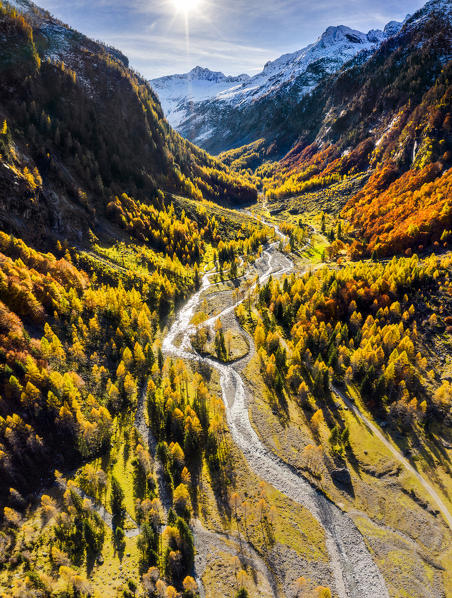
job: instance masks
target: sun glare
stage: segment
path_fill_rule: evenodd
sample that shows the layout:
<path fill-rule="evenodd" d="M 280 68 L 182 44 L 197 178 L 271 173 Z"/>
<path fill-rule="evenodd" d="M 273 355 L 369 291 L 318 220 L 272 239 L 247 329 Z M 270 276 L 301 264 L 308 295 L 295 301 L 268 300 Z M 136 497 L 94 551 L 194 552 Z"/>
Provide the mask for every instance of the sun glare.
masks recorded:
<path fill-rule="evenodd" d="M 182 11 L 186 13 L 187 13 L 191 12 L 199 7 L 202 1 L 203 0 L 173 0 L 175 6 L 178 11 Z"/>

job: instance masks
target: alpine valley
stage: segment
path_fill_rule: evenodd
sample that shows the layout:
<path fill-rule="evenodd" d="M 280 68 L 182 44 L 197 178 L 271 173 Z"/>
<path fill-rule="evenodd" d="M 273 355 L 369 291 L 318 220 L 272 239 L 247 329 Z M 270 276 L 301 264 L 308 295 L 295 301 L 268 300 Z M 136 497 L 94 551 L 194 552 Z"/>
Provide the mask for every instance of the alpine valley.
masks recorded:
<path fill-rule="evenodd" d="M 402 21 L 363 33 L 343 25 L 329 27 L 314 44 L 267 63 L 259 74 L 230 76 L 197 66 L 188 73 L 145 80 L 120 50 L 86 37 L 28 0 L 0 1 L 0 596 L 19 598 L 117 597 L 122 598 L 452 598 L 452 2 L 432 0 Z"/>

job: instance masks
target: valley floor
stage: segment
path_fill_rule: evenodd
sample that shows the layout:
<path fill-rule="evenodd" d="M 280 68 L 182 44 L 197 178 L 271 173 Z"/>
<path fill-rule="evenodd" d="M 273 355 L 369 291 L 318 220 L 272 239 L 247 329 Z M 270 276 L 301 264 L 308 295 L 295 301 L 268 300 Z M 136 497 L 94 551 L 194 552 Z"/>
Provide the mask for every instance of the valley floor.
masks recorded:
<path fill-rule="evenodd" d="M 224 308 L 216 306 L 215 317 L 221 320 L 226 330 L 241 331 L 250 346 L 249 356 L 228 369 L 211 363 L 212 367 L 220 369 L 222 391 L 227 410 L 229 427 L 235 443 L 239 446 L 253 471 L 263 480 L 304 507 L 322 525 L 329 556 L 329 585 L 337 596 L 403 596 L 444 596 L 443 576 L 447 571 L 451 555 L 450 533 L 451 525 L 449 494 L 440 496 L 431 486 L 424 472 L 418 473 L 407 460 L 342 392 L 336 391 L 347 419 L 355 413 L 356 417 L 352 433 L 353 443 L 361 443 L 372 451 L 364 450 L 363 462 L 351 466 L 354 493 L 337 488 L 328 476 L 320 481 L 311 479 L 307 482 L 298 465 L 302 447 L 307 445 L 305 428 L 296 414 L 283 424 L 280 411 L 266 404 L 266 389 L 259 383 L 253 339 L 240 326 L 230 306 L 232 292 L 222 291 Z M 288 272 L 294 267 L 289 258 L 273 247 L 272 252 L 263 257 L 259 271 L 262 285 L 268 277 Z M 282 595 L 296 596 L 295 571 L 290 584 L 286 578 Z M 421 507 L 406 496 L 411 492 L 425 497 L 427 502 Z M 370 475 L 361 470 L 366 461 L 376 469 Z M 350 517 L 339 515 L 342 510 L 349 513 Z M 306 264 L 299 272 L 303 273 L 310 265 Z M 335 510 L 331 503 L 336 503 L 341 510 Z M 211 301 L 217 296 L 210 294 L 207 300 Z M 421 524 L 423 533 L 416 529 Z M 245 384 L 239 379 L 244 376 Z M 215 320 L 211 315 L 210 324 Z"/>
<path fill-rule="evenodd" d="M 350 476 L 350 483 L 339 484 L 332 476 L 335 466 L 324 428 L 315 440 L 301 409 L 291 400 L 281 405 L 263 382 L 254 338 L 236 315 L 238 306 L 250 310 L 255 287 L 294 271 L 298 277 L 320 266 L 312 257 L 313 237 L 293 255 L 285 247 L 286 239 L 276 226 L 277 240 L 264 248 L 259 258 L 234 280 L 221 281 L 215 271 L 204 274 L 200 288 L 179 311 L 162 341 L 163 355 L 184 361 L 192 372 L 201 372 L 212 392 L 222 397 L 228 426 L 223 439 L 229 453 L 229 489 L 220 492 L 205 461 L 202 466 L 191 525 L 195 540 L 196 554 L 193 574 L 201 597 L 233 596 L 243 586 L 252 598 L 312 596 L 328 587 L 336 598 L 441 598 L 452 595 L 451 565 L 452 551 L 452 509 L 450 477 L 450 453 L 439 465 L 446 473 L 432 477 L 423 460 L 409 460 L 360 403 L 359 397 L 350 397 L 350 390 L 335 389 L 337 411 L 350 430 L 350 447 L 344 465 Z M 133 492 L 131 487 L 132 465 L 128 447 L 131 426 L 155 459 L 155 472 L 165 525 L 173 500 L 157 455 L 157 444 L 148 422 L 145 380 L 139 393 L 135 420 L 124 421 L 116 432 L 114 454 L 110 456 L 114 473 L 124 486 L 127 515 L 124 528 L 126 545 L 120 554 L 107 540 L 103 557 L 94 564 L 89 576 L 96 596 L 114 596 L 128 579 L 139 588 L 137 541 L 141 530 L 135 519 Z M 199 321 L 212 339 L 219 325 L 229 336 L 229 362 L 217 358 L 212 344 L 201 354 L 191 346 L 197 329 L 193 322 Z M 303 466 L 303 449 L 316 443 L 323 445 L 325 466 L 317 477 Z M 111 487 L 100 501 L 83 493 L 104 523 L 113 543 L 112 517 L 107 508 Z M 20 533 L 40 536 L 39 522 L 31 517 Z M 11 575 L 0 573 L 0 587 L 6 597 L 12 582 Z M 44 564 L 49 557 L 44 537 L 35 557 Z M 323 236 L 313 232 L 318 242 L 326 242 Z M 86 466 L 73 477 L 77 483 Z"/>

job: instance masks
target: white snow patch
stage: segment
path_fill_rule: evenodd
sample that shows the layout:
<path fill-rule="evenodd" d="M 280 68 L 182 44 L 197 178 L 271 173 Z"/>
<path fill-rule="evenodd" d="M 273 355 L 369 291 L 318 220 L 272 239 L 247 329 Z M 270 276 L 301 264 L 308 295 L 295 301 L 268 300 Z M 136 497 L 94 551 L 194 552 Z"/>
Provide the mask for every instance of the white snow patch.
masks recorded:
<path fill-rule="evenodd" d="M 195 142 L 196 143 L 198 143 L 204 140 L 209 138 L 214 132 L 214 130 L 215 129 L 211 128 L 209 129 L 208 129 L 196 137 Z"/>
<path fill-rule="evenodd" d="M 25 0 L 6 0 L 6 2 L 12 6 L 14 8 L 22 12 L 25 12 L 30 10 L 30 4 Z"/>

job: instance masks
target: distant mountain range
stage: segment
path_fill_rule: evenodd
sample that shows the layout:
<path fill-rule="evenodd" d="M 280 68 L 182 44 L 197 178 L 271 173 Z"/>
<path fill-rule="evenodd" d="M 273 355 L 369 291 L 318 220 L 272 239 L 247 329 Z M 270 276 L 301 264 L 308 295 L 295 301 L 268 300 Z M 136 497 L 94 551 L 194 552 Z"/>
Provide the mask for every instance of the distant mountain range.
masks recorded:
<path fill-rule="evenodd" d="M 245 110 L 262 99 L 273 97 L 279 94 L 289 93 L 299 99 L 315 88 L 325 77 L 337 71 L 347 62 L 358 54 L 369 55 L 385 40 L 400 30 L 402 23 L 391 21 L 383 31 L 373 29 L 366 34 L 342 25 L 335 27 L 328 27 L 316 42 L 296 52 L 284 55 L 274 61 L 268 62 L 260 73 L 252 77 L 245 74 L 233 77 L 198 66 L 188 73 L 163 77 L 151 80 L 151 84 L 157 93 L 169 123 L 192 141 L 206 148 L 217 145 L 215 140 L 218 133 L 212 118 L 220 107 L 226 110 Z"/>
<path fill-rule="evenodd" d="M 452 146 L 452 38 L 452 3 L 448 0 L 430 0 L 424 7 L 400 23 L 391 22 L 382 30 L 364 34 L 342 26 L 328 29 L 315 44 L 266 65 L 262 73 L 244 81 L 226 81 L 222 75 L 215 74 L 214 81 L 223 85 L 205 83 L 202 99 L 191 92 L 180 95 L 184 85 L 196 89 L 200 73 L 208 81 L 213 77 L 199 69 L 186 76 L 178 76 L 177 92 L 172 77 L 152 83 L 168 113 L 168 98 L 172 99 L 172 120 L 181 134 L 213 153 L 219 153 L 222 161 L 238 173 L 247 170 L 253 172 L 269 202 L 280 203 L 273 209 L 291 209 L 295 214 L 308 204 L 328 210 L 339 210 L 365 241 L 367 251 L 382 255 L 416 249 L 444 241 L 444 230 L 452 230 L 451 186 Z"/>
<path fill-rule="evenodd" d="M 168 121 L 173 127 L 177 127 L 190 116 L 190 108 L 193 103 L 200 103 L 219 96 L 224 92 L 227 93 L 246 85 L 251 78 L 249 75 L 245 74 L 234 77 L 225 76 L 222 72 L 215 72 L 198 66 L 194 68 L 187 74 L 172 75 L 152 80 L 151 84 L 158 95 Z"/>
<path fill-rule="evenodd" d="M 439 241 L 444 227 L 452 231 L 452 221 L 446 204 L 451 194 L 447 187 L 452 158 L 451 100 L 452 60 L 452 6 L 450 0 L 432 0 L 402 23 L 391 22 L 383 30 L 365 34 L 343 26 L 329 27 L 316 43 L 267 64 L 259 75 L 230 77 L 198 67 L 190 73 L 154 80 L 152 86 L 128 68 L 128 59 L 119 51 L 88 39 L 26 0 L 10 2 L 27 15 L 25 20 L 3 7 L 3 29 L 0 33 L 0 64 L 3 84 L 0 88 L 0 124 L 6 121 L 7 128 L 1 149 L 5 164 L 0 171 L 0 186 L 9 190 L 0 197 L 0 223 L 3 229 L 24 236 L 38 235 L 50 225 L 54 234 L 75 240 L 103 227 L 110 217 L 112 198 L 126 194 L 140 201 L 160 204 L 160 190 L 233 204 L 256 201 L 258 186 L 270 200 L 282 201 L 312 190 L 326 196 L 329 185 L 354 179 L 340 197 L 341 205 L 360 206 L 346 215 L 381 254 Z M 400 195 L 397 180 L 407 193 L 434 182 L 434 209 L 425 210 L 426 222 L 408 224 L 396 241 L 383 239 L 388 218 L 376 235 L 371 229 L 382 193 L 390 189 L 387 205 L 399 207 L 393 198 Z M 28 174 L 36 169 L 42 174 L 42 186 L 32 182 L 34 200 L 25 211 L 23 202 L 30 197 Z M 183 137 L 220 156 L 221 161 L 215 160 Z M 388 221 L 408 222 L 407 215 L 394 214 Z M 407 201 L 405 205 L 413 219 L 419 211 Z M 164 111 L 183 136 L 175 132 L 164 117 Z M 137 231 L 143 226 L 135 219 Z"/>
<path fill-rule="evenodd" d="M 299 129 L 293 126 L 288 130 L 287 123 L 294 111 L 298 111 L 305 101 L 323 85 L 331 85 L 331 78 L 357 66 L 366 64 L 381 47 L 395 47 L 399 44 L 403 45 L 407 35 L 433 14 L 446 18 L 450 11 L 450 2 L 443 0 L 432 0 L 413 16 L 407 16 L 403 23 L 392 21 L 382 30 L 371 30 L 366 34 L 342 25 L 328 28 L 316 42 L 294 53 L 284 55 L 276 60 L 266 64 L 262 72 L 252 77 L 244 75 L 230 77 L 198 67 L 186 74 L 163 77 L 150 81 L 158 96 L 167 119 L 183 136 L 212 153 L 217 153 L 242 146 L 264 137 L 271 144 L 275 157 L 281 157 L 287 152 L 298 137 Z"/>

